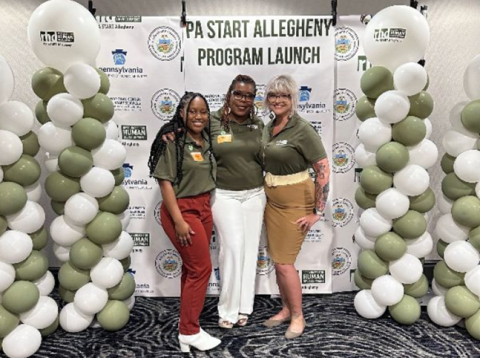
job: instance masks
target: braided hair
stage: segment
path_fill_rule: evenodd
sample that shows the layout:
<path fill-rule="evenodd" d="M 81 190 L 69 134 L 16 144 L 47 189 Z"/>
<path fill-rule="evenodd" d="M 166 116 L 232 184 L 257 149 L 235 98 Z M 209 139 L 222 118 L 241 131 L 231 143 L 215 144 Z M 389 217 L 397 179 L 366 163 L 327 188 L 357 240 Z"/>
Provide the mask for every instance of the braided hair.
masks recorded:
<path fill-rule="evenodd" d="M 245 75 L 240 74 L 235 77 L 231 83 L 227 91 L 225 100 L 222 109 L 221 120 L 221 124 L 226 132 L 229 132 L 230 128 L 230 121 L 228 117 L 231 111 L 229 104 L 231 97 L 231 93 L 233 89 L 237 83 L 243 83 L 252 85 L 254 89 L 254 93 L 256 96 L 256 84 L 252 77 Z M 256 113 L 256 108 L 254 103 L 250 110 L 250 118 L 254 117 Z"/>

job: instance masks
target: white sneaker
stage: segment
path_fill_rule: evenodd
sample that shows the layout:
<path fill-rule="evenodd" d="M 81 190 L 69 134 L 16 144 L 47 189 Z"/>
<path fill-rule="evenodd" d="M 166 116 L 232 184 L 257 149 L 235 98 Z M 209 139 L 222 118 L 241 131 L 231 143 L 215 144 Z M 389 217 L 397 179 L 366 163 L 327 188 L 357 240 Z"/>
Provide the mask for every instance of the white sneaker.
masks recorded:
<path fill-rule="evenodd" d="M 196 334 L 192 335 L 185 335 L 179 334 L 178 338 L 180 344 L 180 348 L 182 352 L 186 353 L 190 352 L 190 347 L 192 346 L 201 351 L 204 351 L 212 349 L 219 345 L 221 343 L 220 339 L 213 337 L 202 329 L 200 327 L 200 332 Z"/>

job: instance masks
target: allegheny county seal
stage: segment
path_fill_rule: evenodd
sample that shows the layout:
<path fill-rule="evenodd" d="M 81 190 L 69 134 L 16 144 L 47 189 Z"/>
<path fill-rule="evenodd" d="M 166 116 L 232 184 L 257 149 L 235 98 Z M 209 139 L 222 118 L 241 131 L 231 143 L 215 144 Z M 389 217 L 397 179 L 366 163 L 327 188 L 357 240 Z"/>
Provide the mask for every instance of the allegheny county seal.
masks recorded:
<path fill-rule="evenodd" d="M 340 27 L 336 28 L 335 35 L 335 60 L 340 61 L 346 61 L 354 57 L 357 52 L 359 48 L 359 40 L 358 36 L 354 30 L 348 27 Z"/>
<path fill-rule="evenodd" d="M 167 88 L 163 88 L 155 93 L 152 97 L 151 104 L 151 108 L 154 115 L 158 118 L 163 121 L 167 121 L 172 118 L 175 112 L 177 105 L 180 101 L 180 97 L 177 92 L 171 89 Z"/>
<path fill-rule="evenodd" d="M 333 227 L 343 227 L 347 225 L 352 219 L 354 215 L 354 207 L 352 203 L 348 199 L 342 198 L 334 198 L 332 205 L 332 211 Z"/>
<path fill-rule="evenodd" d="M 268 108 L 264 108 L 264 102 L 266 85 L 262 84 L 261 85 L 257 85 L 256 90 L 256 96 L 254 101 L 254 105 L 256 106 L 258 116 L 266 116 L 268 113 Z"/>
<path fill-rule="evenodd" d="M 257 275 L 267 275 L 273 271 L 274 267 L 274 265 L 271 259 L 268 254 L 267 248 L 268 247 L 264 246 L 259 248 L 257 264 Z"/>
<path fill-rule="evenodd" d="M 156 205 L 154 209 L 154 217 L 157 224 L 161 226 L 160 214 L 160 210 L 162 202 L 162 200 L 156 204 Z"/>
<path fill-rule="evenodd" d="M 161 61 L 169 61 L 175 58 L 179 54 L 181 45 L 181 41 L 179 36 L 176 31 L 169 27 L 165 26 L 161 26 L 154 29 L 148 38 L 148 47 L 150 51 L 154 57 Z"/>
<path fill-rule="evenodd" d="M 341 247 L 337 247 L 332 250 L 332 269 L 333 275 L 339 276 L 343 274 L 351 267 L 352 257 L 350 253 L 347 249 Z"/>
<path fill-rule="evenodd" d="M 162 276 L 166 278 L 171 279 L 178 277 L 181 273 L 182 261 L 177 251 L 172 249 L 166 249 L 158 254 L 155 260 L 155 266 L 158 273 Z"/>
<path fill-rule="evenodd" d="M 354 156 L 355 150 L 350 144 L 343 142 L 338 142 L 333 145 L 332 155 L 333 167 L 334 173 L 345 173 L 349 171 L 354 167 L 355 163 Z"/>
<path fill-rule="evenodd" d="M 344 121 L 350 119 L 355 113 L 357 98 L 355 94 L 350 90 L 346 88 L 339 88 L 335 90 L 334 101 L 334 119 L 340 121 Z"/>

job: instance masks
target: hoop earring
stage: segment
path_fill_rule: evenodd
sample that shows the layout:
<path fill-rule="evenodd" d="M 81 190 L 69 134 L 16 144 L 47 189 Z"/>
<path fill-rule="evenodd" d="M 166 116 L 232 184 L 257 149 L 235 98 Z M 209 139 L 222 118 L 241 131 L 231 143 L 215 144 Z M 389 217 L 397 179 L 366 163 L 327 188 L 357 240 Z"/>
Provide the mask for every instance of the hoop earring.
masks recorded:
<path fill-rule="evenodd" d="M 228 116 L 231 112 L 231 108 L 229 106 L 228 108 L 227 114 Z"/>

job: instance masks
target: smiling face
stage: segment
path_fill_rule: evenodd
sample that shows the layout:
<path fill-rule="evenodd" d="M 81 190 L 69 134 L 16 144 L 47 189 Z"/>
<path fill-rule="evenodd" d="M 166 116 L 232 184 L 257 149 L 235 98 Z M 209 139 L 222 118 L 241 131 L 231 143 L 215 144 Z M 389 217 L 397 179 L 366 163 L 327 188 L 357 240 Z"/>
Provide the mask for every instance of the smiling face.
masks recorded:
<path fill-rule="evenodd" d="M 187 107 L 187 114 L 186 123 L 187 131 L 193 134 L 200 134 L 205 127 L 208 123 L 209 118 L 208 113 L 208 108 L 206 103 L 202 97 L 196 97 L 192 99 Z"/>
<path fill-rule="evenodd" d="M 231 110 L 231 114 L 235 119 L 239 120 L 243 120 L 248 118 L 250 114 L 252 107 L 254 103 L 255 95 L 255 89 L 253 85 L 242 82 L 239 82 L 234 85 L 233 89 L 230 94 L 229 102 L 228 104 Z"/>
<path fill-rule="evenodd" d="M 287 116 L 288 117 L 292 112 L 292 106 L 293 104 L 291 96 L 287 91 L 282 91 L 278 92 L 271 92 L 267 93 L 267 97 L 268 105 L 269 109 L 274 112 L 277 118 L 281 119 Z"/>

